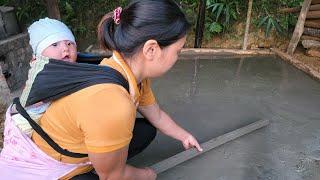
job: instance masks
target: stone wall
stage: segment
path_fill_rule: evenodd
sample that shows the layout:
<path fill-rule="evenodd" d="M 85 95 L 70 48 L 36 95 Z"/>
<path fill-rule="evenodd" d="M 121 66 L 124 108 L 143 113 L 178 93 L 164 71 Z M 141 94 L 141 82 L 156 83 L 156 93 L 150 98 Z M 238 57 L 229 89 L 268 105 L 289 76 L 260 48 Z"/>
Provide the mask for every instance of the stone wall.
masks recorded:
<path fill-rule="evenodd" d="M 2 146 L 3 136 L 3 123 L 5 111 L 7 107 L 11 102 L 13 97 L 18 96 L 24 86 L 25 82 L 27 79 L 27 75 L 29 67 L 29 63 L 32 57 L 32 50 L 29 44 L 29 37 L 27 33 L 22 33 L 17 35 L 16 35 L 0 41 L 0 149 Z"/>
<path fill-rule="evenodd" d="M 26 80 L 29 67 L 29 63 L 32 57 L 32 50 L 29 44 L 29 37 L 27 33 L 22 33 L 0 41 L 0 64 L 2 68 L 3 74 L 4 75 L 11 93 L 18 91 L 22 89 Z"/>

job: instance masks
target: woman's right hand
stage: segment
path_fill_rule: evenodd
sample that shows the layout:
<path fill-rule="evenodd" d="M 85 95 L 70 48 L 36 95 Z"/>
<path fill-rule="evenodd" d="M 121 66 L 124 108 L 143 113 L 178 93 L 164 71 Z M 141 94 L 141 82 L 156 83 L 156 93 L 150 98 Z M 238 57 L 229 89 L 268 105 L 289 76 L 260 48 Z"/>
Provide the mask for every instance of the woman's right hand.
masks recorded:
<path fill-rule="evenodd" d="M 153 180 L 155 180 L 157 177 L 157 173 L 156 175 L 155 171 L 148 167 L 144 169 L 148 172 L 146 172 L 148 179 Z"/>

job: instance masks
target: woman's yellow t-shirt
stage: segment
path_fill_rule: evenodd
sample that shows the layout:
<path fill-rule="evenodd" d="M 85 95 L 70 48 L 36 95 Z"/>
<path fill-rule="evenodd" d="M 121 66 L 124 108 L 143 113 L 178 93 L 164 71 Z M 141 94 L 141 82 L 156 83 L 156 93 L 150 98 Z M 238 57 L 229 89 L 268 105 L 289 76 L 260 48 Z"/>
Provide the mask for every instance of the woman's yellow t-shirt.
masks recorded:
<path fill-rule="evenodd" d="M 41 118 L 39 124 L 52 139 L 63 148 L 72 152 L 83 153 L 93 152 L 95 153 L 110 152 L 126 146 L 130 143 L 136 115 L 137 104 L 144 106 L 154 104 L 156 101 L 150 86 L 150 80 L 144 80 L 138 85 L 130 69 L 118 53 L 114 52 L 113 58 L 105 59 L 100 64 L 109 66 L 117 70 L 129 81 L 131 95 L 121 86 L 113 84 L 98 84 L 81 90 L 53 102 Z M 32 138 L 35 143 L 47 154 L 57 160 L 68 163 L 74 163 L 87 162 L 89 158 L 74 158 L 62 155 L 51 148 L 37 133 L 33 133 Z M 63 177 L 62 179 L 68 179 L 76 175 L 90 171 L 93 167 L 89 165 L 77 169 Z"/>

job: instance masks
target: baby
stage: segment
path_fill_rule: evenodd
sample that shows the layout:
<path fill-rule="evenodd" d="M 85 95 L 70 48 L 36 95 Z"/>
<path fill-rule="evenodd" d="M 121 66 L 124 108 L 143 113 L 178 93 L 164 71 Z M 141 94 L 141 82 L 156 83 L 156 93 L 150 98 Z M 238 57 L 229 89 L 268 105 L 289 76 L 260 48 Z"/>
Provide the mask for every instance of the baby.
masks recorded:
<path fill-rule="evenodd" d="M 31 45 L 33 52 L 33 56 L 32 61 L 35 61 L 43 56 L 44 57 L 71 62 L 75 62 L 77 58 L 77 48 L 76 44 L 75 39 L 70 29 L 63 23 L 57 20 L 48 18 L 44 18 L 37 21 L 32 24 L 28 29 L 28 31 L 30 38 L 29 44 Z M 38 121 L 42 115 L 46 110 L 49 107 L 50 103 L 43 103 L 41 102 L 25 108 L 28 113 L 33 120 L 38 123 Z M 16 126 L 20 128 L 22 132 L 31 137 L 33 130 L 28 121 L 23 117 L 19 113 L 12 116 Z"/>

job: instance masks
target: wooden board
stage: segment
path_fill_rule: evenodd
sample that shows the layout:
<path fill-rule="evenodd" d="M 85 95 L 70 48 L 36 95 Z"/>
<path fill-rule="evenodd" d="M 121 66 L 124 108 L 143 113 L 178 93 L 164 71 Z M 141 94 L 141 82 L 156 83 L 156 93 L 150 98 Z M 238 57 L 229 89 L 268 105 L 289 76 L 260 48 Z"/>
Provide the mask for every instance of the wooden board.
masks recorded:
<path fill-rule="evenodd" d="M 279 10 L 280 13 L 297 13 L 301 11 L 301 6 L 297 7 L 291 8 L 284 8 Z M 315 11 L 320 10 L 320 4 L 314 4 L 316 5 L 311 5 L 309 9 L 309 11 Z"/>
<path fill-rule="evenodd" d="M 252 132 L 258 129 L 262 128 L 266 126 L 270 123 L 269 120 L 261 120 L 256 122 L 228 133 L 212 139 L 206 142 L 201 144 L 203 151 L 199 152 L 195 149 L 190 149 L 177 154 L 171 157 L 153 165 L 151 168 L 152 169 L 158 174 L 159 174 L 167 170 L 176 166 L 177 165 L 202 154 L 212 149 L 224 144 L 237 138 Z"/>
<path fill-rule="evenodd" d="M 320 41 L 320 37 L 315 37 L 306 35 L 302 35 L 301 38 L 301 40 L 313 40 Z"/>
<path fill-rule="evenodd" d="M 307 14 L 306 18 L 309 19 L 316 19 L 320 18 L 320 11 L 319 10 L 317 11 L 309 11 Z"/>
<path fill-rule="evenodd" d="M 306 20 L 305 25 L 305 27 L 315 28 L 319 28 L 320 30 L 320 19 L 317 19 L 313 20 Z"/>
<path fill-rule="evenodd" d="M 303 40 L 302 43 L 303 47 L 307 49 L 312 48 L 320 48 L 320 41 L 312 40 Z"/>
<path fill-rule="evenodd" d="M 320 4 L 320 0 L 312 0 L 312 3 L 310 4 Z"/>
<path fill-rule="evenodd" d="M 320 37 L 320 29 L 314 28 L 306 28 L 308 27 L 304 28 L 303 34 L 315 37 Z"/>

